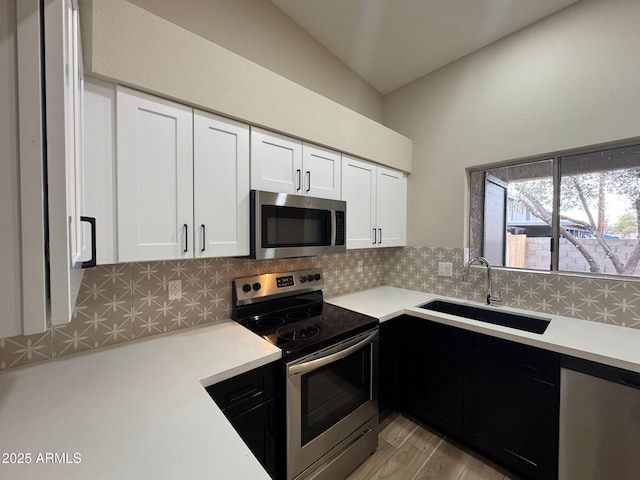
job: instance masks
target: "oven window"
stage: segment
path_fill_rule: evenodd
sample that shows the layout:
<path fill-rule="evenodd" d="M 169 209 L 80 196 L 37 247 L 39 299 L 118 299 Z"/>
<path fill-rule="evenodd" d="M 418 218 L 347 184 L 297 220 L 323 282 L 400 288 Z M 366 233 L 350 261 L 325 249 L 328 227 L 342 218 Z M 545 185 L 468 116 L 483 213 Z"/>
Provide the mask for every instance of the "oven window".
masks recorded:
<path fill-rule="evenodd" d="M 305 246 L 322 246 L 331 244 L 331 210 L 325 210 L 267 205 L 262 205 L 262 248 L 271 248 Z"/>
<path fill-rule="evenodd" d="M 371 354 L 371 347 L 367 347 L 343 359 L 307 374 L 301 378 L 301 435 L 302 445 L 306 444 L 327 430 L 360 406 L 370 400 Z"/>

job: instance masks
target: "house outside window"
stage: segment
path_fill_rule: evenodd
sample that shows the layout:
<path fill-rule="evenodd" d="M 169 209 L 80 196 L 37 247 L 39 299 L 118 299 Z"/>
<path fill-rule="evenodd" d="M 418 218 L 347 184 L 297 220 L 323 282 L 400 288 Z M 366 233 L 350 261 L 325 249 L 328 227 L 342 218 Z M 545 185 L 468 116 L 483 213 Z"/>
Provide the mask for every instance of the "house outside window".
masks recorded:
<path fill-rule="evenodd" d="M 494 265 L 512 268 L 621 276 L 640 277 L 640 244 L 638 238 L 638 225 L 640 221 L 640 142 L 636 141 L 627 145 L 585 149 L 563 153 L 538 160 L 499 165 L 495 167 L 471 169 L 469 173 L 470 195 L 469 243 L 471 256 L 484 256 Z"/>

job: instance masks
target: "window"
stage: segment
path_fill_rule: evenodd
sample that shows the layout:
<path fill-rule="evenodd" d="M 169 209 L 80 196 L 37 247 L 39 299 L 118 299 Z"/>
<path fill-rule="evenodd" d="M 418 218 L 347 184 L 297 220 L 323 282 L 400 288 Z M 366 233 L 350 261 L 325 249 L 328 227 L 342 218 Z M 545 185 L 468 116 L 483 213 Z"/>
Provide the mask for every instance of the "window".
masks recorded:
<path fill-rule="evenodd" d="M 575 154 L 563 154 L 535 161 L 522 162 L 485 169 L 473 169 L 470 173 L 470 256 L 485 256 L 493 265 L 518 268 L 640 277 L 640 243 L 638 239 L 638 225 L 640 217 L 640 144 L 620 147 L 585 151 Z"/>

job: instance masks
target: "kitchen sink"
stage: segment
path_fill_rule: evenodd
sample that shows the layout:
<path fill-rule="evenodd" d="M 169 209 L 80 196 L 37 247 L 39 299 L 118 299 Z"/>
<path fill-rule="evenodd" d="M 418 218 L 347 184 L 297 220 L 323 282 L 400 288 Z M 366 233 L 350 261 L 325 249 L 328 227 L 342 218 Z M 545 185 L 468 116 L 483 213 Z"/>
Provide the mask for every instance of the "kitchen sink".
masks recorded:
<path fill-rule="evenodd" d="M 550 323 L 550 319 L 528 316 L 498 311 L 491 309 L 469 305 L 439 300 L 436 300 L 421 306 L 421 308 L 493 324 L 517 329 L 533 333 L 540 334 L 544 333 Z"/>

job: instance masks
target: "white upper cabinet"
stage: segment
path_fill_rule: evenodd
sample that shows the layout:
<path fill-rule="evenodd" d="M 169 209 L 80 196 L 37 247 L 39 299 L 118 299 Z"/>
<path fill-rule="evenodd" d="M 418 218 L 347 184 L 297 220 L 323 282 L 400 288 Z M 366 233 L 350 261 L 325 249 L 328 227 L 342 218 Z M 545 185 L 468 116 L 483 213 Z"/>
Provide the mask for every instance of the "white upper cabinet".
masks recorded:
<path fill-rule="evenodd" d="M 375 247 L 373 231 L 376 227 L 376 166 L 370 163 L 350 158 L 345 155 L 343 159 L 342 170 L 342 200 L 347 201 L 347 223 L 346 228 L 348 249 L 359 248 L 370 248 Z"/>
<path fill-rule="evenodd" d="M 97 264 L 111 264 L 117 262 L 117 243 L 115 223 L 115 192 L 114 188 L 115 170 L 115 125 L 116 99 L 115 86 L 87 77 L 84 82 L 83 109 L 83 184 L 84 188 L 83 205 L 83 214 L 95 219 L 96 227 L 95 242 L 85 242 L 81 259 L 86 260 L 91 257 L 90 249 L 95 246 Z M 89 236 L 88 225 L 84 224 L 85 235 Z"/>
<path fill-rule="evenodd" d="M 303 195 L 302 178 L 302 142 L 292 138 L 257 128 L 252 126 L 251 131 L 251 189 L 291 194 Z"/>
<path fill-rule="evenodd" d="M 322 198 L 339 200 L 341 193 L 341 154 L 332 150 L 304 142 L 303 145 L 303 187 L 305 195 Z"/>
<path fill-rule="evenodd" d="M 383 247 L 402 246 L 406 245 L 407 190 L 407 176 L 402 172 L 379 166 L 377 166 L 376 181 L 376 201 L 377 223 L 378 235 L 376 240 L 378 245 Z"/>
<path fill-rule="evenodd" d="M 331 199 L 340 199 L 341 181 L 341 153 L 272 132 L 252 127 L 251 132 L 251 189 L 291 194 L 302 195 Z"/>
<path fill-rule="evenodd" d="M 195 257 L 239 256 L 249 254 L 249 126 L 235 121 L 204 112 L 194 111 L 194 197 L 195 253 Z"/>
<path fill-rule="evenodd" d="M 342 170 L 342 200 L 347 201 L 347 249 L 401 246 L 406 245 L 407 180 L 405 173 L 379 166 L 343 155 Z"/>
<path fill-rule="evenodd" d="M 121 262 L 249 255 L 249 126 L 244 124 L 122 87 L 117 87 L 117 177 L 116 181 L 117 201 L 117 259 Z M 106 95 L 102 95 L 96 112 L 107 113 Z M 106 163 L 102 156 L 97 156 L 97 163 Z"/>
<path fill-rule="evenodd" d="M 81 255 L 86 241 L 81 224 L 83 199 L 82 123 L 82 57 L 80 47 L 80 32 L 77 2 L 70 0 L 51 0 L 44 3 L 44 18 L 46 126 L 47 176 L 48 183 L 50 298 L 51 324 L 56 325 L 68 323 L 71 317 L 82 278 L 82 264 Z"/>
<path fill-rule="evenodd" d="M 118 244 L 118 260 L 122 262 L 189 258 L 193 257 L 193 117 L 191 108 L 122 87 L 117 87 L 117 206 Z"/>

